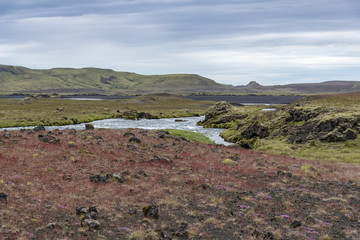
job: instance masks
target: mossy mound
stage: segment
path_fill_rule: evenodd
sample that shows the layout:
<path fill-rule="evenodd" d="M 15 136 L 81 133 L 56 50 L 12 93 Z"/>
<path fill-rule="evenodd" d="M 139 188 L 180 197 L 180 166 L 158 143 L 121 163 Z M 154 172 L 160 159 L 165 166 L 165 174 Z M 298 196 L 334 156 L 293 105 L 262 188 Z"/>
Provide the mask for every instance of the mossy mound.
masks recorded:
<path fill-rule="evenodd" d="M 352 93 L 350 94 L 342 94 L 306 97 L 292 104 L 279 106 L 276 106 L 274 111 L 261 111 L 265 106 L 247 106 L 237 107 L 224 102 L 220 102 L 211 107 L 206 113 L 205 120 L 199 123 L 205 127 L 213 127 L 228 128 L 220 135 L 227 141 L 249 146 L 256 149 L 263 147 L 264 142 L 280 142 L 283 144 L 297 144 L 296 147 L 303 148 L 305 144 L 315 146 L 323 144 L 335 143 L 351 141 L 356 139 L 359 133 L 360 111 L 357 106 L 360 102 L 360 93 Z"/>

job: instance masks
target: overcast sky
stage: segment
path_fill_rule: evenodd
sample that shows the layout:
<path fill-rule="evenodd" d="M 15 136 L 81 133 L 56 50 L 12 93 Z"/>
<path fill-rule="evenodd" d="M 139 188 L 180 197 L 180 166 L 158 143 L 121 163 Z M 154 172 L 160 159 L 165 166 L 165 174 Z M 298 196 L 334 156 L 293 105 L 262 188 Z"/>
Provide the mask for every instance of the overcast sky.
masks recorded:
<path fill-rule="evenodd" d="M 40 69 L 58 67 L 96 67 L 145 74 L 193 73 L 208 77 L 218 82 L 242 86 L 250 81 L 256 81 L 264 85 L 268 85 L 301 82 L 318 82 L 330 80 L 360 80 L 360 0 L 115 0 L 0 0 L 0 64 L 17 65 Z"/>

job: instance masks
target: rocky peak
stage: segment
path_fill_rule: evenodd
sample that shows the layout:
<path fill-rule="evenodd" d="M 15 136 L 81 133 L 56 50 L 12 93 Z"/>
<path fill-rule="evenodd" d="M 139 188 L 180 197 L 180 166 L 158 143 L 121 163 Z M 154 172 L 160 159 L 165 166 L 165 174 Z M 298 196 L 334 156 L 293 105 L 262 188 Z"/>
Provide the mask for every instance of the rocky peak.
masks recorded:
<path fill-rule="evenodd" d="M 247 87 L 254 87 L 252 88 L 256 87 L 254 88 L 258 87 L 262 87 L 262 85 L 261 85 L 255 81 L 253 81 L 249 82 L 246 86 Z"/>

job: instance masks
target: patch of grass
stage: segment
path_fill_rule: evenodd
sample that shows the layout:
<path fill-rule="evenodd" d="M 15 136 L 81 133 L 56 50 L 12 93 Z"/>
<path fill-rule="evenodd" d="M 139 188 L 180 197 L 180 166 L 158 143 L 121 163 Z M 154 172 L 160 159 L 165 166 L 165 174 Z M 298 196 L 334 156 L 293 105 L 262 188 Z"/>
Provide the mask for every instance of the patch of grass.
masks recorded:
<path fill-rule="evenodd" d="M 210 101 L 195 101 L 179 96 L 162 94 L 164 95 L 147 95 L 138 97 L 134 99 L 106 100 L 93 101 L 89 100 L 84 100 L 80 101 L 57 98 L 52 98 L 26 99 L 22 100 L 16 99 L 0 99 L 0 128 L 9 127 L 18 127 L 42 125 L 49 126 L 54 126 L 74 124 L 89 122 L 102 119 L 116 118 L 124 112 L 131 110 L 149 113 L 160 118 L 179 117 L 186 117 L 203 115 L 208 108 L 214 103 Z"/>
<path fill-rule="evenodd" d="M 284 141 L 277 140 L 271 139 L 259 139 L 256 144 L 256 151 L 265 151 L 270 153 L 307 159 L 327 161 L 333 161 L 355 163 L 360 164 L 360 139 L 353 140 L 349 140 L 345 142 L 329 143 L 322 143 L 317 141 L 315 145 L 309 144 L 291 144 Z"/>
<path fill-rule="evenodd" d="M 215 144 L 215 142 L 211 140 L 207 137 L 202 134 L 185 130 L 167 129 L 166 130 L 172 135 L 178 137 L 183 137 L 188 140 L 192 142 L 198 142 L 210 144 Z"/>

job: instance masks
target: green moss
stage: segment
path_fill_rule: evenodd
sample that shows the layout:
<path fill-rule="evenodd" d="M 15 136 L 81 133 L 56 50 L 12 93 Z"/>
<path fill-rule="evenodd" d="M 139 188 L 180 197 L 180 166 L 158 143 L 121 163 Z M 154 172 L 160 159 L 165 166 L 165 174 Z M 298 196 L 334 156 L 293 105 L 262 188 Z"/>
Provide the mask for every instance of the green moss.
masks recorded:
<path fill-rule="evenodd" d="M 307 159 L 327 161 L 333 161 L 355 163 L 360 163 L 360 140 L 358 139 L 344 142 L 332 143 L 322 143 L 317 141 L 315 145 L 309 144 L 291 144 L 286 142 L 273 139 L 258 139 L 255 149 L 258 151 L 270 152 L 271 153 Z"/>
<path fill-rule="evenodd" d="M 242 139 L 241 132 L 237 130 L 232 129 L 228 129 L 224 131 L 219 135 L 222 137 L 227 141 L 230 142 L 235 143 Z"/>
<path fill-rule="evenodd" d="M 210 144 L 215 144 L 215 142 L 214 142 L 207 137 L 202 134 L 194 132 L 183 130 L 169 129 L 165 129 L 172 135 L 178 137 L 183 137 L 192 142 L 198 142 Z"/>

